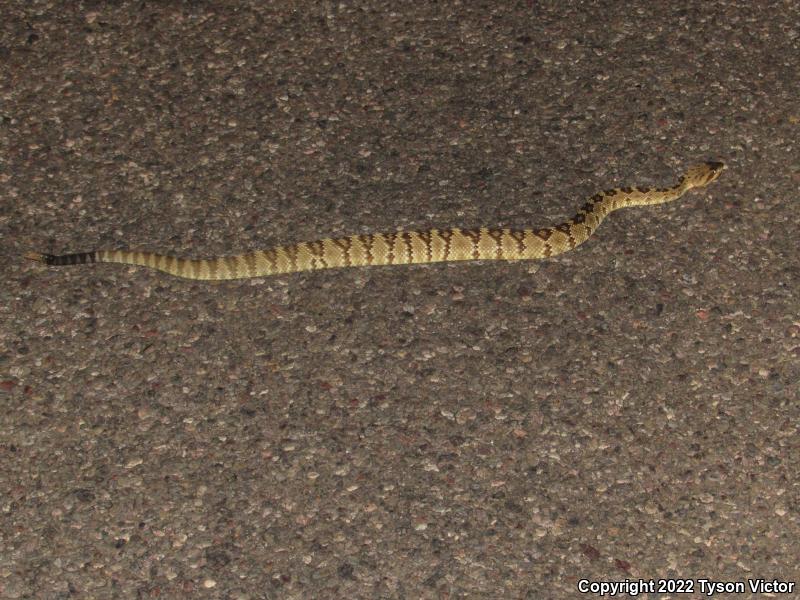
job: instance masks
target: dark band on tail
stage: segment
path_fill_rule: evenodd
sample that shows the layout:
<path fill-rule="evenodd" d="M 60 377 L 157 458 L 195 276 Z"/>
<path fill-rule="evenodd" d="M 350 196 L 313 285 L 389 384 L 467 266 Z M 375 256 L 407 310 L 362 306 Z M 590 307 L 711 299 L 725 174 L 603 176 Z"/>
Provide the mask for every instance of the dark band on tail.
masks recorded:
<path fill-rule="evenodd" d="M 55 255 L 30 252 L 25 255 L 25 257 L 52 266 L 79 265 L 97 262 L 95 252 L 87 252 L 59 255 Z"/>

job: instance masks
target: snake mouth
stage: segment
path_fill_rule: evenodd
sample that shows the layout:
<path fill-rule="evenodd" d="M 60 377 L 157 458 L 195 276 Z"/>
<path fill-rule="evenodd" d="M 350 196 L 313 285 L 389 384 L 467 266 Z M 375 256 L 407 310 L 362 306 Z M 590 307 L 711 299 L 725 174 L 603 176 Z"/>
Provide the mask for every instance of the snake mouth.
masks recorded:
<path fill-rule="evenodd" d="M 721 171 L 725 169 L 726 168 L 724 163 L 716 161 L 707 161 L 706 164 L 709 168 L 715 171 Z"/>

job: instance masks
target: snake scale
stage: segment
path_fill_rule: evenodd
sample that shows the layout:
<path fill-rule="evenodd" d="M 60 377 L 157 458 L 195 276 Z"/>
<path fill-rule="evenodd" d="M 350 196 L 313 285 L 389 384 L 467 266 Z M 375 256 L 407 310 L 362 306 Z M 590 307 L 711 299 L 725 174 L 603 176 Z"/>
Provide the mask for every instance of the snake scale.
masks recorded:
<path fill-rule="evenodd" d="M 239 255 L 206 259 L 187 259 L 145 251 L 105 250 L 58 255 L 29 252 L 25 257 L 53 266 L 93 263 L 116 263 L 145 266 L 179 277 L 197 280 L 222 280 L 265 276 L 340 267 L 406 264 L 423 264 L 446 261 L 481 260 L 522 260 L 547 258 L 573 249 L 588 239 L 608 214 L 620 208 L 667 203 L 678 199 L 691 189 L 704 187 L 719 177 L 725 167 L 722 162 L 707 162 L 688 168 L 675 185 L 665 188 L 622 187 L 600 192 L 591 197 L 570 220 L 554 226 L 538 229 L 456 228 L 353 235 L 285 245 Z"/>

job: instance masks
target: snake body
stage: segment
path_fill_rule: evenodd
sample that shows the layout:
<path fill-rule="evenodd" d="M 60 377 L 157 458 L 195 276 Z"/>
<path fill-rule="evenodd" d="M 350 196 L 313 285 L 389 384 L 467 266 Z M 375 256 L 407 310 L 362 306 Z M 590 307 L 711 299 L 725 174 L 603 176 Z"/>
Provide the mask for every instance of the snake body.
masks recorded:
<path fill-rule="evenodd" d="M 573 249 L 588 239 L 608 214 L 620 208 L 667 203 L 678 199 L 691 189 L 704 187 L 719 177 L 725 167 L 722 162 L 708 162 L 692 167 L 670 188 L 621 187 L 597 193 L 590 198 L 571 219 L 558 225 L 537 229 L 480 228 L 476 229 L 449 228 L 354 235 L 290 244 L 233 256 L 204 259 L 188 259 L 145 251 L 105 250 L 59 255 L 30 252 L 25 257 L 53 266 L 93 263 L 116 263 L 149 267 L 179 277 L 197 280 L 221 280 L 258 277 L 340 267 L 409 264 L 423 264 L 446 261 L 483 260 L 524 260 L 548 258 Z"/>

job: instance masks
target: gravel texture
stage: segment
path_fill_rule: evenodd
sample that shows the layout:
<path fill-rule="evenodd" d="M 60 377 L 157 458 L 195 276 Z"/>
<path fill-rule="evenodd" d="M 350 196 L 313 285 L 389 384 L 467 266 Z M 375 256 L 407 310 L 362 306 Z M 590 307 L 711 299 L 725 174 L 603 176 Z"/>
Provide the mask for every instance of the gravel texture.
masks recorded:
<path fill-rule="evenodd" d="M 742 582 L 755 578 L 800 582 L 800 397 L 800 253 L 797 242 L 800 175 L 800 2 L 733 2 L 366 2 L 4 2 L 0 31 L 0 598 L 578 598 L 578 582 L 692 578 L 695 594 L 645 593 L 646 598 L 699 598 L 699 579 Z M 730 166 L 717 183 L 674 204 L 616 212 L 584 247 L 549 261 L 352 269 L 216 284 L 183 281 L 146 270 L 109 265 L 55 269 L 22 260 L 25 250 L 61 253 L 99 248 L 141 248 L 204 257 L 337 234 L 454 225 L 537 226 L 567 218 L 593 192 L 618 185 L 668 185 L 689 165 L 711 158 Z"/>

